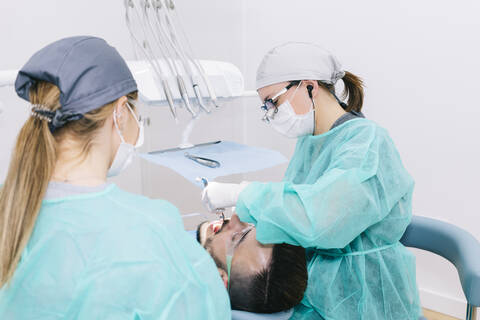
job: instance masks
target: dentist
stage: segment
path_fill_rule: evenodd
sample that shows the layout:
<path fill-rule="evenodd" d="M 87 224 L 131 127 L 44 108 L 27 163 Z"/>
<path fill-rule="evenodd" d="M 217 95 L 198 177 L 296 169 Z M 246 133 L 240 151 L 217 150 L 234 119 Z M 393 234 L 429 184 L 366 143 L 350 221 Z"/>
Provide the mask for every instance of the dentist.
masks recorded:
<path fill-rule="evenodd" d="M 208 210 L 235 206 L 240 221 L 256 224 L 256 240 L 265 244 L 286 243 L 307 248 L 309 280 L 303 300 L 296 308 L 292 319 L 357 319 L 384 320 L 417 319 L 421 313 L 415 277 L 415 258 L 399 241 L 411 219 L 414 182 L 403 165 L 396 147 L 385 129 L 362 116 L 363 86 L 360 78 L 344 70 L 336 57 L 322 47 L 308 43 L 287 43 L 274 48 L 265 55 L 257 71 L 256 87 L 263 104 L 264 118 L 274 130 L 289 138 L 298 139 L 295 151 L 282 182 L 229 184 L 210 182 L 202 197 Z M 343 81 L 347 103 L 342 102 L 336 95 L 335 85 L 339 79 Z"/>

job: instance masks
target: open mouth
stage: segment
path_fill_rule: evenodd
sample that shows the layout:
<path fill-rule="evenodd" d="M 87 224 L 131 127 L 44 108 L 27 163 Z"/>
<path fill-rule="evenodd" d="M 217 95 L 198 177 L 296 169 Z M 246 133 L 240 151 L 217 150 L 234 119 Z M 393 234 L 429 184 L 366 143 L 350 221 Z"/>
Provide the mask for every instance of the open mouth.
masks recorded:
<path fill-rule="evenodd" d="M 197 231 L 199 235 L 197 239 L 200 243 L 202 245 L 204 245 L 206 240 L 210 237 L 221 231 L 223 225 L 222 220 L 214 220 L 216 221 L 206 222 L 202 223 L 199 227 Z"/>
<path fill-rule="evenodd" d="M 220 230 L 222 226 L 222 222 L 221 220 L 217 220 L 210 223 L 208 227 L 210 232 L 214 234 L 215 234 Z"/>

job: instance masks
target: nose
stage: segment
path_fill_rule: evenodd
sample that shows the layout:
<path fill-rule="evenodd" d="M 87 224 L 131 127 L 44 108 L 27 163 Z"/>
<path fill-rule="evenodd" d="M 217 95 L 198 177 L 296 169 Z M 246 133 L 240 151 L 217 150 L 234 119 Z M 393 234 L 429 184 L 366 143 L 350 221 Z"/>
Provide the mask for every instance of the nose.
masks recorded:
<path fill-rule="evenodd" d="M 230 219 L 230 221 L 228 225 L 228 227 L 235 231 L 240 231 L 244 229 L 244 228 L 248 226 L 248 224 L 246 223 L 241 222 L 237 214 L 233 214 Z"/>

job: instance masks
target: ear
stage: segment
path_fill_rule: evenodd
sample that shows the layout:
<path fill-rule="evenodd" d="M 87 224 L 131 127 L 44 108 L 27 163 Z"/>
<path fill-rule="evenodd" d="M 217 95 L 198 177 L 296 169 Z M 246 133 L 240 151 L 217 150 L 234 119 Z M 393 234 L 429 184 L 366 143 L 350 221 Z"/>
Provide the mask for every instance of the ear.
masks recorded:
<path fill-rule="evenodd" d="M 118 125 L 120 129 L 123 129 L 124 124 L 127 118 L 127 113 L 128 111 L 126 106 L 127 100 L 126 96 L 121 96 L 114 104 L 114 115 L 112 116 L 116 117 L 116 120 Z"/>
<path fill-rule="evenodd" d="M 228 288 L 228 275 L 226 271 L 220 268 L 218 268 L 218 270 L 224 284 L 225 288 Z"/>
<path fill-rule="evenodd" d="M 305 86 L 306 90 L 308 90 L 308 92 L 311 92 L 311 98 L 313 98 L 317 95 L 319 88 L 318 82 L 314 80 L 303 80 L 302 82 Z"/>

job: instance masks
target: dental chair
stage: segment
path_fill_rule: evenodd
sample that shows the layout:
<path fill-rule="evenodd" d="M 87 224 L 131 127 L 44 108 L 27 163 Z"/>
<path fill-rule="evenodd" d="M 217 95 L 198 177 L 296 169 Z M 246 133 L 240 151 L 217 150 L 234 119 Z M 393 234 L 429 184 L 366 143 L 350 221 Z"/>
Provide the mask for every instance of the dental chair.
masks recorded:
<path fill-rule="evenodd" d="M 458 227 L 448 223 L 426 217 L 414 216 L 411 222 L 400 241 L 403 245 L 428 251 L 439 255 L 453 263 L 457 270 L 467 302 L 466 320 L 476 320 L 477 308 L 480 305 L 480 242 L 473 237 L 470 233 Z M 232 310 L 232 320 L 287 320 L 293 314 L 293 310 L 275 314 L 258 314 Z M 422 317 L 418 320 L 426 320 L 426 318 Z"/>

